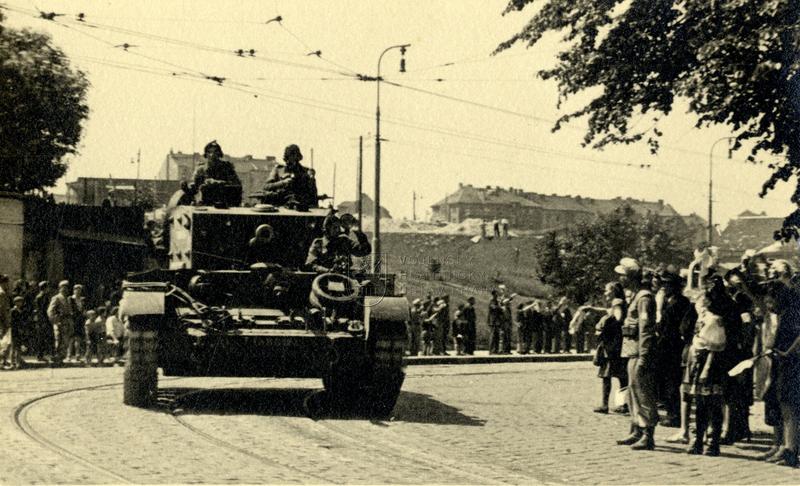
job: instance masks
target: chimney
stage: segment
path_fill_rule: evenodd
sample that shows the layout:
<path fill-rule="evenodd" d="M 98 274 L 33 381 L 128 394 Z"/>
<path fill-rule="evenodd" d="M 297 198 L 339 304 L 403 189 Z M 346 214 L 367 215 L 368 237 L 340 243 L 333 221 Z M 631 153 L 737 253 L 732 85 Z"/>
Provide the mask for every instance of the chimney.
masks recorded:
<path fill-rule="evenodd" d="M 463 188 L 463 183 L 459 182 L 458 185 L 459 189 Z"/>
<path fill-rule="evenodd" d="M 663 199 L 659 199 L 658 202 L 659 206 L 664 206 L 664 201 Z"/>

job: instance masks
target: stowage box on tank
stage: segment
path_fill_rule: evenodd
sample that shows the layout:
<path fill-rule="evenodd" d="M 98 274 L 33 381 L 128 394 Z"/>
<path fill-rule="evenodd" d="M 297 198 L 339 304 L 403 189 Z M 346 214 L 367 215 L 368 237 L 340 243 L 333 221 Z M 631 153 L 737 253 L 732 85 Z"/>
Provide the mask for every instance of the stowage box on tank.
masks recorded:
<path fill-rule="evenodd" d="M 336 403 L 356 408 L 374 417 L 390 414 L 404 381 L 403 358 L 409 309 L 407 298 L 394 295 L 394 278 L 390 275 L 374 275 L 352 271 L 343 273 L 318 273 L 304 269 L 305 260 L 313 240 L 321 236 L 328 210 L 315 208 L 304 211 L 262 205 L 258 207 L 221 208 L 198 206 L 175 206 L 168 217 L 169 245 L 166 268 L 130 275 L 124 283 L 121 313 L 127 316 L 129 331 L 129 353 L 125 370 L 124 403 L 145 408 L 155 402 L 157 387 L 157 367 L 167 376 L 321 377 L 327 392 Z"/>

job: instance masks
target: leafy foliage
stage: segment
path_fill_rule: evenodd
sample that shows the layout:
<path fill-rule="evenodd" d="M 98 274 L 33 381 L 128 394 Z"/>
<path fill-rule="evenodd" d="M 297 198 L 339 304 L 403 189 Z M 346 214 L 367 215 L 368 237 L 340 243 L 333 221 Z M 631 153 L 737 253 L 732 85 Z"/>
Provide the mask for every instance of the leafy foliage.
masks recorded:
<path fill-rule="evenodd" d="M 533 4 L 541 4 L 524 28 L 497 48 L 497 53 L 518 43 L 533 46 L 548 32 L 562 33 L 564 46 L 554 68 L 540 71 L 541 78 L 558 81 L 559 102 L 582 92 L 600 93 L 581 108 L 561 116 L 553 130 L 575 118 L 588 116 L 588 128 L 583 144 L 599 148 L 612 143 L 631 143 L 645 140 L 655 153 L 659 147 L 659 119 L 671 112 L 676 98 L 688 99 L 690 111 L 698 116 L 697 127 L 726 124 L 736 133 L 734 149 L 740 149 L 745 141 L 751 148 L 749 160 L 765 154 L 785 158 L 785 162 L 771 166 L 773 173 L 762 187 L 762 197 L 779 182 L 797 178 L 792 201 L 800 206 L 800 10 L 799 0 L 539 0 L 510 0 L 505 13 L 520 11 Z M 775 237 L 798 238 L 799 210 L 786 219 L 783 228 Z M 636 131 L 629 121 L 649 114 L 653 117 L 653 126 Z"/>
<path fill-rule="evenodd" d="M 692 245 L 690 231 L 680 218 L 663 218 L 650 213 L 643 216 L 636 213 L 628 206 L 622 206 L 613 212 L 601 216 L 595 221 L 581 223 L 562 232 L 549 232 L 536 248 L 536 256 L 539 263 L 539 276 L 542 281 L 577 302 L 584 302 L 601 291 L 604 283 L 616 279 L 613 270 L 623 256 L 635 257 L 646 267 L 655 268 L 660 265 L 675 265 L 684 266 L 692 257 Z"/>
<path fill-rule="evenodd" d="M 52 45 L 48 36 L 26 30 L 16 30 L 4 28 L 0 14 L 0 190 L 22 192 L 51 187 L 66 173 L 67 165 L 63 160 L 64 156 L 75 153 L 82 131 L 81 123 L 88 116 L 88 107 L 85 102 L 86 92 L 89 84 L 82 72 L 72 69 L 64 53 Z"/>

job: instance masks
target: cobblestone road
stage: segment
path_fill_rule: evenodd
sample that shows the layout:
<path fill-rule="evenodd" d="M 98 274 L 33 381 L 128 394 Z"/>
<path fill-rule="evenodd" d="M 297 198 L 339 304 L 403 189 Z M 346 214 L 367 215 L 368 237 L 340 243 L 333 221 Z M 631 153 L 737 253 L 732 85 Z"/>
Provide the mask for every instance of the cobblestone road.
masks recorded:
<path fill-rule="evenodd" d="M 121 405 L 122 368 L 38 370 L 0 373 L 0 408 L 6 417 L 0 430 L 3 447 L 0 483 L 434 483 L 491 483 L 740 484 L 800 484 L 800 471 L 753 461 L 753 457 L 766 447 L 766 437 L 757 433 L 753 443 L 723 448 L 723 458 L 687 456 L 682 449 L 664 443 L 663 438 L 676 430 L 663 428 L 657 432 L 657 451 L 638 453 L 612 443 L 627 431 L 627 417 L 592 414 L 600 384 L 590 363 L 522 363 L 516 364 L 409 366 L 409 374 L 392 420 L 377 422 L 326 418 L 308 419 L 303 401 L 322 386 L 319 380 L 297 380 L 162 378 L 159 410 L 141 410 Z M 752 422 L 756 432 L 765 432 L 758 405 Z"/>

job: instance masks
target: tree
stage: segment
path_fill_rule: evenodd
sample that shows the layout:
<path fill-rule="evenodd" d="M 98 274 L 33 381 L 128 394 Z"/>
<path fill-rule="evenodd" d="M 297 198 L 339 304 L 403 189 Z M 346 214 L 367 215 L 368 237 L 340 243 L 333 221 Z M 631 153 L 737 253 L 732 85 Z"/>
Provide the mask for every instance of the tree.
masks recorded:
<path fill-rule="evenodd" d="M 733 148 L 738 151 L 744 143 L 750 146 L 749 161 L 764 155 L 780 157 L 784 162 L 769 165 L 774 170 L 760 192 L 762 197 L 780 181 L 797 177 L 792 202 L 800 205 L 800 90 L 800 0 L 541 0 L 540 7 L 521 31 L 498 46 L 496 53 L 519 43 L 533 47 L 548 31 L 563 34 L 564 47 L 554 68 L 540 71 L 540 77 L 558 82 L 559 103 L 580 93 L 597 94 L 586 105 L 559 118 L 553 130 L 576 118 L 588 116 L 588 128 L 583 145 L 601 148 L 607 144 L 630 143 L 646 140 L 654 153 L 659 149 L 659 120 L 673 109 L 676 98 L 687 99 L 690 111 L 698 116 L 697 128 L 720 124 L 729 126 L 736 135 Z M 787 218 L 776 237 L 797 238 L 800 215 L 800 208 Z M 653 117 L 653 126 L 639 131 L 629 124 L 632 118 L 649 114 Z M 504 14 L 523 10 L 536 0 L 510 0 Z"/>
<path fill-rule="evenodd" d="M 595 221 L 581 223 L 562 232 L 548 232 L 535 249 L 539 270 L 539 276 L 542 282 L 553 287 L 560 293 L 566 295 L 577 302 L 583 302 L 602 291 L 603 283 L 617 279 L 613 270 L 623 256 L 636 257 L 642 265 L 651 268 L 666 265 L 684 266 L 692 257 L 692 243 L 689 230 L 680 218 L 663 218 L 650 213 L 643 215 L 636 214 L 629 206 L 625 205 L 608 214 L 602 215 Z"/>
<path fill-rule="evenodd" d="M 22 193 L 53 186 L 66 172 L 67 164 L 63 159 L 66 155 L 74 154 L 82 132 L 82 121 L 89 115 L 85 99 L 89 84 L 83 72 L 72 69 L 64 53 L 52 45 L 49 36 L 29 31 L 5 28 L 2 24 L 3 18 L 0 12 L 0 190 Z"/>

